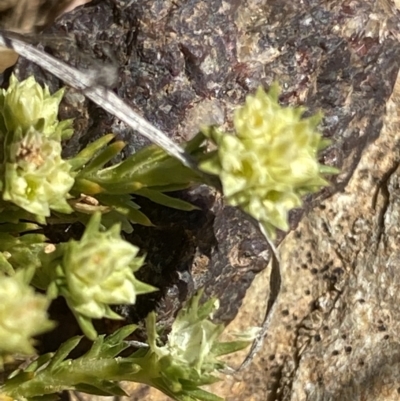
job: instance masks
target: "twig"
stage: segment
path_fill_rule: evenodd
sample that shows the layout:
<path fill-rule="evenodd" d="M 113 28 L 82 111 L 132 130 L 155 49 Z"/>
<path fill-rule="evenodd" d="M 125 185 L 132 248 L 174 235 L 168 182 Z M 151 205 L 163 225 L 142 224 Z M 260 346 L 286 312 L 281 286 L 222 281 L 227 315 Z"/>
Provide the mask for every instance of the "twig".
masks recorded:
<path fill-rule="evenodd" d="M 132 340 L 130 341 L 126 341 L 127 344 L 132 347 L 139 348 L 149 348 L 149 345 L 146 343 L 145 343 L 138 341 Z"/>
<path fill-rule="evenodd" d="M 72 67 L 29 44 L 23 35 L 1 30 L 0 30 L 0 45 L 12 49 L 19 54 L 34 63 L 56 76 L 74 89 L 80 90 L 90 99 L 95 103 L 124 122 L 157 145 L 164 149 L 167 153 L 181 161 L 184 165 L 196 171 L 201 177 L 205 176 L 191 156 L 186 153 L 182 148 L 171 140 L 163 133 L 140 116 L 114 93 L 110 90 L 100 85 L 96 80 L 96 76 L 88 72 L 84 73 Z"/>
<path fill-rule="evenodd" d="M 259 332 L 254 340 L 248 353 L 242 363 L 238 368 L 234 368 L 226 366 L 220 371 L 225 374 L 233 375 L 247 368 L 253 360 L 257 353 L 261 350 L 273 316 L 274 316 L 277 305 L 277 299 L 280 293 L 281 287 L 281 282 L 280 261 L 277 249 L 272 241 L 268 236 L 260 223 L 259 225 L 260 229 L 267 241 L 271 252 L 271 270 L 269 284 L 270 288 L 269 297 L 262 325 Z M 255 224 L 257 223 L 253 218 L 249 217 Z"/>
<path fill-rule="evenodd" d="M 281 287 L 281 282 L 280 263 L 275 246 L 267 239 L 269 243 L 272 255 L 270 279 L 269 285 L 270 289 L 269 297 L 262 326 L 255 340 L 254 341 L 248 354 L 240 366 L 237 370 L 238 372 L 247 368 L 253 360 L 256 354 L 259 352 L 263 345 L 264 340 L 270 325 L 273 316 L 274 316 L 277 304 L 277 300 Z"/>

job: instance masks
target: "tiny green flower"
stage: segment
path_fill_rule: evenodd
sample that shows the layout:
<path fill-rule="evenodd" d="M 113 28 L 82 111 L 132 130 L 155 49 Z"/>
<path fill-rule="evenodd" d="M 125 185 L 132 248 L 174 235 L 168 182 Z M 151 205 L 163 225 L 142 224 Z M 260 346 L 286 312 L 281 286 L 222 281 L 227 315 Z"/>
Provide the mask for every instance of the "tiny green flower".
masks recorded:
<path fill-rule="evenodd" d="M 18 206 L 35 215 L 39 222 L 43 222 L 44 218 L 50 216 L 50 209 L 63 213 L 71 213 L 72 209 L 67 202 L 68 193 L 74 184 L 74 180 L 70 173 L 71 166 L 61 158 L 61 146 L 60 141 L 48 138 L 31 126 L 24 135 L 18 128 L 10 145 L 6 147 L 6 160 L 4 168 L 4 178 L 3 199 L 12 202 Z"/>
<path fill-rule="evenodd" d="M 279 90 L 278 85 L 273 85 L 268 94 L 260 87 L 255 95 L 247 97 L 245 106 L 236 111 L 234 121 L 236 135 L 226 134 L 216 128 L 204 129 L 203 132 L 218 145 L 218 149 L 212 156 L 201 163 L 201 167 L 207 172 L 219 175 L 227 202 L 231 205 L 240 207 L 251 216 L 258 220 L 269 237 L 275 238 L 275 229 L 288 230 L 288 214 L 291 209 L 302 206 L 301 195 L 313 192 L 329 183 L 322 177 L 322 173 L 334 173 L 336 170 L 319 164 L 317 157 L 318 151 L 326 146 L 326 142 L 316 128 L 323 117 L 319 114 L 309 118 L 302 118 L 304 108 L 281 107 L 278 102 Z"/>
<path fill-rule="evenodd" d="M 60 123 L 57 118 L 59 106 L 65 89 L 61 89 L 53 95 L 51 95 L 47 86 L 43 88 L 36 82 L 33 75 L 24 81 L 20 82 L 12 74 L 8 90 L 0 90 L 0 131 L 4 134 L 13 132 L 20 128 L 24 132 L 31 127 L 34 127 L 47 137 L 51 137 L 59 140 L 69 138 L 73 133 L 71 120 L 66 120 Z"/>
<path fill-rule="evenodd" d="M 47 319 L 47 309 L 49 305 L 49 301 L 45 296 L 35 293 L 33 288 L 26 284 L 22 278 L 22 274 L 17 274 L 11 277 L 0 275 L 0 354 L 9 354 L 16 353 L 31 354 L 35 352 L 32 346 L 32 337 L 49 330 L 53 328 L 54 324 Z"/>
<path fill-rule="evenodd" d="M 134 304 L 138 295 L 154 291 L 154 287 L 141 282 L 135 278 L 134 273 L 143 265 L 144 257 L 137 257 L 138 248 L 121 238 L 120 233 L 120 227 L 118 223 L 106 231 L 101 231 L 101 213 L 95 213 L 91 218 L 80 241 L 72 240 L 64 245 L 61 264 L 62 274 L 62 280 L 58 283 L 60 293 L 66 298 L 67 302 L 77 318 L 87 336 L 94 339 L 96 335 L 90 320 L 104 318 L 119 319 L 122 318 L 109 307 L 113 304 Z"/>
<path fill-rule="evenodd" d="M 172 326 L 172 330 L 169 334 L 167 343 L 163 346 L 158 346 L 155 324 L 155 314 L 151 313 L 146 320 L 146 324 L 150 349 L 147 355 L 148 361 L 154 366 L 147 370 L 147 378 L 143 381 L 162 390 L 174 399 L 200 399 L 221 400 L 197 387 L 219 381 L 215 374 L 226 365 L 218 357 L 244 348 L 251 342 L 242 340 L 230 342 L 220 342 L 219 338 L 224 329 L 224 325 L 213 323 L 210 319 L 219 306 L 218 301 L 213 298 L 200 305 L 203 291 L 199 291 L 178 314 Z"/>
<path fill-rule="evenodd" d="M 212 352 L 212 348 L 224 329 L 224 326 L 215 324 L 208 320 L 219 307 L 219 301 L 214 299 L 199 308 L 200 297 L 196 295 L 187 306 L 180 311 L 172 326 L 172 330 L 168 336 L 168 342 L 164 348 L 161 348 L 161 353 L 167 353 L 177 365 L 181 364 L 193 368 L 200 374 L 206 371 L 213 373 L 216 368 L 221 366 Z"/>

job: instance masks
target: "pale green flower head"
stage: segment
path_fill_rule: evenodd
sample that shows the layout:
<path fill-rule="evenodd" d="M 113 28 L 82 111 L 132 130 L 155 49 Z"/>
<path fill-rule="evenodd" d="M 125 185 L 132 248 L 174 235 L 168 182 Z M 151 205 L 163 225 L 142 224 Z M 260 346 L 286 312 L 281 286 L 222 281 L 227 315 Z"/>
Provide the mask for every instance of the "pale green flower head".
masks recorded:
<path fill-rule="evenodd" d="M 216 298 L 201 306 L 199 304 L 201 293 L 195 296 L 188 305 L 179 312 L 172 326 L 172 330 L 168 336 L 167 348 L 172 358 L 194 368 L 199 374 L 204 370 L 215 370 L 216 365 L 221 366 L 213 352 L 213 347 L 224 329 L 224 325 L 218 325 L 208 320 L 219 307 L 219 303 Z"/>
<path fill-rule="evenodd" d="M 329 183 L 321 177 L 321 166 L 317 160 L 318 151 L 326 147 L 329 142 L 323 139 L 317 128 L 323 118 L 321 112 L 309 118 L 302 118 L 306 108 L 300 107 L 283 107 L 279 105 L 278 100 L 280 89 L 276 83 L 271 86 L 268 94 L 260 87 L 254 96 L 247 96 L 245 106 L 236 110 L 234 121 L 236 135 L 243 143 L 246 150 L 256 152 L 261 164 L 267 168 L 271 179 L 276 182 L 291 185 L 295 190 L 309 188 L 309 193 Z"/>
<path fill-rule="evenodd" d="M 45 137 L 31 126 L 23 136 L 19 127 L 15 133 L 11 144 L 6 147 L 6 160 L 4 168 L 4 186 L 2 195 L 4 200 L 11 202 L 36 216 L 39 222 L 44 222 L 44 218 L 49 216 L 51 210 L 63 213 L 71 213 L 72 209 L 67 202 L 68 194 L 74 183 L 74 179 L 70 174 L 71 165 L 61 158 L 61 145 L 59 141 Z"/>
<path fill-rule="evenodd" d="M 229 342 L 220 342 L 219 338 L 225 327 L 221 324 L 216 324 L 211 321 L 213 314 L 219 307 L 218 301 L 214 298 L 210 299 L 204 303 L 199 303 L 204 291 L 199 291 L 178 314 L 172 326 L 172 330 L 169 334 L 167 343 L 163 346 L 158 346 L 155 322 L 155 314 L 151 313 L 146 320 L 146 324 L 150 351 L 147 356 L 154 366 L 146 382 L 158 388 L 175 399 L 183 400 L 195 399 L 220 400 L 220 398 L 211 395 L 197 387 L 207 384 L 211 384 L 219 379 L 214 375 L 226 365 L 218 357 L 244 348 L 251 342 L 242 340 Z"/>
<path fill-rule="evenodd" d="M 245 105 L 236 111 L 234 121 L 236 135 L 226 134 L 216 128 L 203 129 L 203 133 L 215 142 L 218 148 L 213 156 L 200 164 L 207 173 L 218 174 L 222 183 L 224 196 L 229 204 L 240 207 L 259 222 L 270 238 L 274 240 L 276 228 L 288 231 L 288 214 L 290 210 L 302 205 L 301 196 L 316 191 L 329 183 L 322 177 L 322 173 L 337 173 L 336 169 L 320 165 L 317 158 L 318 151 L 327 146 L 327 142 L 316 129 L 322 118 L 320 114 L 307 118 L 302 118 L 305 108 L 282 107 L 278 104 L 280 88 L 275 83 L 267 94 L 260 87 L 255 95 L 248 96 Z"/>
<path fill-rule="evenodd" d="M 22 275 L 18 274 L 11 277 L 0 275 L 0 354 L 11 354 L 15 353 L 30 354 L 34 353 L 32 337 L 52 329 L 55 325 L 47 318 L 47 309 L 49 305 L 49 301 L 45 296 L 35 293 L 33 288 L 24 282 Z"/>
<path fill-rule="evenodd" d="M 122 318 L 109 307 L 114 304 L 134 304 L 138 295 L 154 291 L 154 287 L 141 282 L 135 278 L 134 274 L 143 264 L 145 258 L 137 256 L 139 249 L 121 238 L 119 224 L 115 225 L 107 231 L 101 231 L 101 214 L 97 213 L 92 216 L 80 241 L 71 241 L 65 244 L 64 253 L 61 264 L 64 278 L 60 293 L 66 298 L 67 302 L 77 318 L 86 335 L 90 338 L 95 338 L 96 334 L 91 323 L 91 319 L 109 318 L 114 319 Z"/>
<path fill-rule="evenodd" d="M 12 74 L 8 90 L 0 90 L 0 130 L 3 134 L 15 132 L 18 128 L 24 132 L 31 127 L 34 127 L 44 135 L 50 137 L 60 140 L 69 138 L 73 133 L 71 120 L 66 120 L 60 123 L 57 117 L 60 103 L 65 89 L 61 89 L 51 96 L 47 85 L 43 88 L 36 82 L 33 76 L 21 82 L 18 81 L 16 77 Z"/>

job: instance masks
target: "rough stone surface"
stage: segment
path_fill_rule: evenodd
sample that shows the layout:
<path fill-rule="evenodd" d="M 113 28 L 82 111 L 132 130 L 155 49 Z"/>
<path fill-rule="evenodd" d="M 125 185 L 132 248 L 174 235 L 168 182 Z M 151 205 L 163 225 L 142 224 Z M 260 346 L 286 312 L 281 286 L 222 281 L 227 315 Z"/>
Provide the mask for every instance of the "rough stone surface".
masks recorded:
<path fill-rule="evenodd" d="M 283 289 L 278 301 L 279 306 L 263 348 L 248 370 L 213 387 L 230 401 L 239 400 L 346 401 L 398 400 L 400 384 L 400 343 L 398 337 L 400 326 L 399 291 L 400 286 L 399 265 L 399 170 L 400 78 L 394 93 L 387 105 L 388 111 L 385 124 L 379 139 L 366 150 L 352 178 L 344 191 L 321 203 L 319 207 L 304 218 L 297 229 L 286 237 L 279 249 L 282 259 Z M 255 278 L 237 318 L 229 327 L 233 330 L 244 326 L 243 321 L 255 325 L 260 321 L 265 301 L 263 292 L 268 282 L 268 270 Z"/>

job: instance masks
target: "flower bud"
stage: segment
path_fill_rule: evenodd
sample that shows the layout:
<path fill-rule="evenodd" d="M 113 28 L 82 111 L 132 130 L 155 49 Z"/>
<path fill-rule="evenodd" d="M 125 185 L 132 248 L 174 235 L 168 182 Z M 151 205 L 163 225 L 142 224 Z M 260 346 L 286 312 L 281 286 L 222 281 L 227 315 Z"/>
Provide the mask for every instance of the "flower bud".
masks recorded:
<path fill-rule="evenodd" d="M 41 133 L 30 127 L 24 136 L 19 127 L 15 133 L 13 142 L 6 149 L 6 157 L 4 179 L 3 200 L 10 201 L 29 212 L 37 216 L 38 220 L 43 222 L 43 218 L 49 216 L 51 209 L 62 213 L 71 213 L 72 210 L 66 200 L 69 191 L 73 185 L 74 181 L 70 174 L 70 164 L 61 159 L 61 145 L 59 141 L 48 138 Z"/>
<path fill-rule="evenodd" d="M 23 282 L 22 275 L 17 275 L 9 277 L 0 274 L 0 354 L 11 354 L 16 353 L 31 354 L 35 352 L 32 346 L 32 337 L 49 330 L 53 328 L 54 324 L 47 319 L 47 310 L 49 303 L 45 296 L 35 293 L 33 288 Z"/>
<path fill-rule="evenodd" d="M 12 74 L 8 89 L 0 91 L 0 130 L 3 134 L 15 132 L 18 128 L 24 132 L 31 127 L 35 127 L 39 131 L 45 136 L 54 138 L 59 140 L 69 138 L 72 134 L 71 120 L 66 120 L 60 123 L 57 118 L 59 105 L 65 90 L 61 89 L 51 96 L 47 85 L 43 88 L 36 82 L 33 75 L 20 83 Z"/>
<path fill-rule="evenodd" d="M 156 317 L 154 312 L 150 313 L 146 320 L 146 326 L 150 351 L 146 356 L 153 366 L 150 372 L 146 382 L 169 394 L 173 394 L 176 399 L 201 399 L 215 399 L 205 397 L 210 395 L 198 387 L 203 385 L 212 383 L 216 381 L 215 373 L 226 365 L 218 357 L 243 349 L 249 345 L 250 341 L 241 339 L 229 342 L 221 342 L 220 337 L 224 329 L 224 325 L 211 322 L 213 314 L 219 307 L 218 299 L 212 298 L 201 304 L 200 300 L 203 294 L 203 289 L 196 293 L 179 313 L 172 325 L 172 329 L 168 336 L 168 341 L 164 346 L 160 346 L 156 329 Z M 195 391 L 198 395 L 203 394 L 204 398 L 195 396 Z"/>
<path fill-rule="evenodd" d="M 268 94 L 260 87 L 255 95 L 247 97 L 245 106 L 236 111 L 234 119 L 236 135 L 226 134 L 215 128 L 202 131 L 218 145 L 218 150 L 212 157 L 202 162 L 201 167 L 207 172 L 219 175 L 227 202 L 234 206 L 238 206 L 260 222 L 269 237 L 273 239 L 275 235 L 275 229 L 288 230 L 288 214 L 291 209 L 302 206 L 301 195 L 315 191 L 329 183 L 321 176 L 323 172 L 337 172 L 333 169 L 327 170 L 318 163 L 317 152 L 327 144 L 316 129 L 322 118 L 320 114 L 307 118 L 302 118 L 304 108 L 281 107 L 278 102 L 279 87 L 274 84 Z"/>
<path fill-rule="evenodd" d="M 119 315 L 112 311 L 109 305 L 116 304 L 132 304 L 136 302 L 137 295 L 154 291 L 154 287 L 143 283 L 135 278 L 134 273 L 142 266 L 144 257 L 137 257 L 138 248 L 124 240 L 120 236 L 120 228 L 117 224 L 107 231 L 100 231 L 100 212 L 91 217 L 81 241 L 69 241 L 65 246 L 64 254 L 61 264 L 65 278 L 61 294 L 65 296 L 70 307 L 76 315 L 81 315 L 90 319 L 97 319 L 105 317 L 119 320 Z M 88 325 L 87 334 L 90 330 Z"/>
<path fill-rule="evenodd" d="M 187 365 L 194 368 L 199 373 L 208 369 L 210 374 L 215 370 L 219 363 L 212 351 L 214 344 L 218 339 L 224 329 L 223 325 L 218 325 L 213 323 L 209 319 L 215 311 L 219 308 L 219 304 L 218 300 L 214 299 L 209 300 L 206 304 L 199 306 L 200 299 L 202 293 L 194 297 L 185 308 L 181 310 L 172 326 L 171 332 L 168 336 L 168 340 L 167 347 L 172 358 L 175 362 Z"/>

